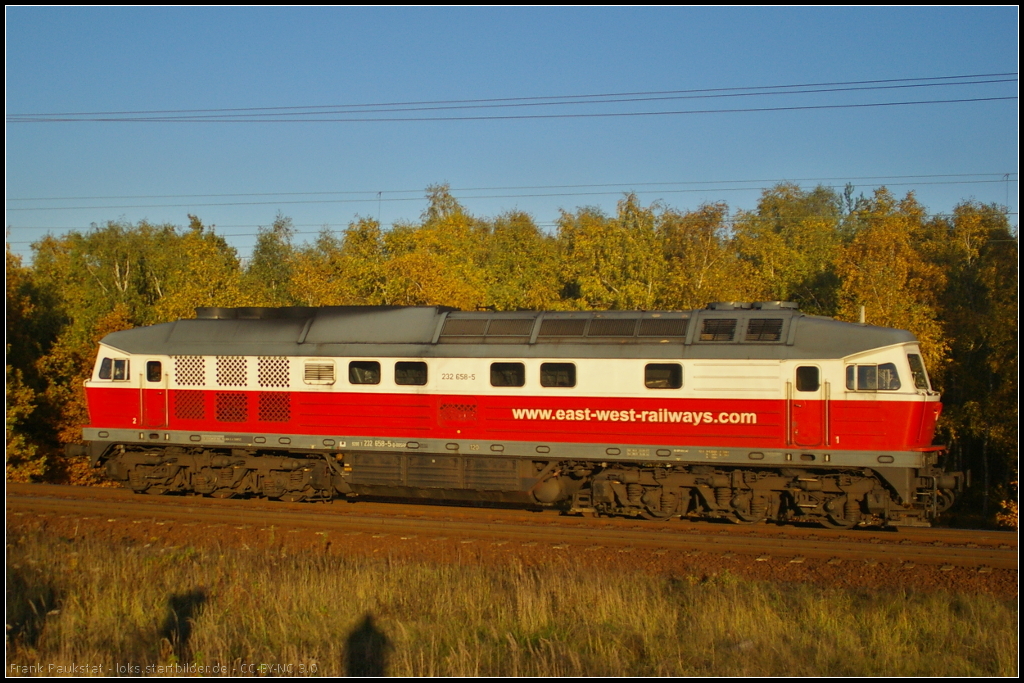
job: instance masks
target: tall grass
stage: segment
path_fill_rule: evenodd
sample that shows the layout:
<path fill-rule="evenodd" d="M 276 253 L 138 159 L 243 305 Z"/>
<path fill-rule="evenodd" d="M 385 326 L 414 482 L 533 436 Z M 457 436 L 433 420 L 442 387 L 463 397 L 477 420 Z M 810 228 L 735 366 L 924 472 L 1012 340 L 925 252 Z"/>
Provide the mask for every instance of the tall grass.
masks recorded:
<path fill-rule="evenodd" d="M 89 540 L 67 542 L 38 532 L 7 539 L 7 673 L 38 673 L 26 667 L 42 664 L 44 674 L 72 665 L 95 667 L 82 673 L 133 673 L 326 674 L 577 676 L 624 675 L 1015 675 L 1017 671 L 1016 604 L 983 595 L 966 596 L 919 592 L 871 592 L 742 581 L 732 576 L 665 578 L 600 570 L 572 560 L 546 568 L 464 566 L 340 557 L 314 551 L 295 555 L 227 549 L 134 547 Z"/>

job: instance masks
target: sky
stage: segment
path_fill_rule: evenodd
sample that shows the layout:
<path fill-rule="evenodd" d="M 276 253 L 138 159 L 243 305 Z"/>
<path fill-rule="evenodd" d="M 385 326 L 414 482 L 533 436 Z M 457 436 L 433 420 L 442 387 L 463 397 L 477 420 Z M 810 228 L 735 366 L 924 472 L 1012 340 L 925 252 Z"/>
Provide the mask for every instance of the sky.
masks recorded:
<path fill-rule="evenodd" d="M 427 186 L 444 183 L 472 214 L 485 218 L 520 209 L 551 231 L 561 212 L 592 205 L 612 215 L 625 192 L 684 211 L 722 200 L 733 210 L 754 209 L 762 190 L 781 182 L 846 186 L 868 196 L 882 184 L 901 197 L 911 190 L 929 211 L 943 214 L 965 199 L 1007 206 L 1016 227 L 1018 206 L 1018 8 L 883 8 L 87 8 L 7 7 L 6 17 L 6 238 L 14 252 L 29 257 L 34 239 L 116 221 L 185 224 L 193 213 L 248 257 L 259 229 L 281 215 L 292 219 L 298 243 L 313 240 L 321 229 L 340 230 L 362 215 L 387 225 L 420 219 Z"/>

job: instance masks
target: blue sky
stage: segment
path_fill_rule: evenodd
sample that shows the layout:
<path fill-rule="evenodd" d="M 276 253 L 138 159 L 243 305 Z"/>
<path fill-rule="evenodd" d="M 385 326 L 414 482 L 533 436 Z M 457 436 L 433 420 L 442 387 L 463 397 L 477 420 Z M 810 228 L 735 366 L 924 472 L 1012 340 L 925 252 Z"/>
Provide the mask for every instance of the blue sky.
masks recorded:
<path fill-rule="evenodd" d="M 708 201 L 726 201 L 734 209 L 753 209 L 761 188 L 782 180 L 855 186 L 862 193 L 884 183 L 900 196 L 912 189 L 929 210 L 943 213 L 965 198 L 1008 205 L 1016 226 L 1018 185 L 1017 8 L 649 8 L 153 9 L 16 7 L 6 9 L 6 238 L 17 253 L 28 254 L 33 238 L 113 220 L 186 223 L 188 212 L 199 216 L 248 255 L 258 226 L 268 226 L 279 212 L 293 219 L 299 241 L 312 239 L 322 225 L 341 230 L 357 215 L 379 217 L 385 225 L 420 217 L 426 185 L 447 182 L 472 213 L 488 217 L 519 208 L 549 227 L 564 210 L 590 205 L 612 212 L 623 192 L 637 191 L 641 198 L 688 210 Z M 20 122 L 13 114 L 231 109 L 563 96 L 852 82 L 1013 73 L 968 85 L 800 94 L 373 114 L 376 118 L 615 113 L 836 105 L 948 99 L 1015 98 L 942 104 L 725 113 L 476 120 L 270 123 L 116 121 Z"/>

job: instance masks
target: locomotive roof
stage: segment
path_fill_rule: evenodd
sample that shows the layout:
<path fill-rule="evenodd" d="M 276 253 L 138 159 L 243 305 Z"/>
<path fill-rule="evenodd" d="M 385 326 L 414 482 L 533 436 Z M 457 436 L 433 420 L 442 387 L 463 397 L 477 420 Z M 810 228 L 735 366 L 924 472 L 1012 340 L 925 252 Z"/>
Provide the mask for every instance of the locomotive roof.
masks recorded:
<path fill-rule="evenodd" d="M 196 318 L 111 333 L 101 343 L 130 354 L 344 357 L 649 358 L 759 359 L 816 359 L 841 358 L 873 349 L 917 340 L 907 331 L 844 322 L 803 314 L 787 301 L 746 304 L 710 304 L 705 309 L 685 311 L 569 311 L 466 312 L 444 307 L 383 307 L 199 308 Z"/>

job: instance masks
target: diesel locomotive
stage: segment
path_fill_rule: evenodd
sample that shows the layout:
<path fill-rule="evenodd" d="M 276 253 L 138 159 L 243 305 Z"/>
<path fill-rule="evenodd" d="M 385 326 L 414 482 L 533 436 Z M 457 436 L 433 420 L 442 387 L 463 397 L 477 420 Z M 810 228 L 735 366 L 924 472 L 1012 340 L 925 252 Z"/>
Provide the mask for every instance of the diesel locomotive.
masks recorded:
<path fill-rule="evenodd" d="M 92 376 L 85 384 L 91 422 L 82 433 L 92 464 L 140 494 L 188 492 L 219 497 L 256 496 L 293 501 L 359 496 L 474 501 L 548 507 L 589 515 L 719 519 L 739 523 L 809 521 L 829 527 L 929 525 L 963 487 L 963 475 L 941 469 L 942 447 L 931 444 L 942 403 L 930 383 L 916 339 L 908 332 L 804 314 L 790 302 L 728 303 L 687 311 L 461 311 L 444 307 L 199 308 L 194 318 L 117 332 L 102 339 Z"/>

